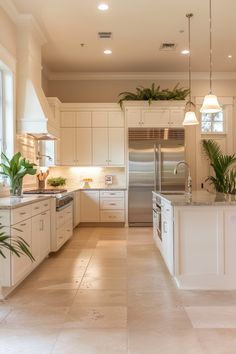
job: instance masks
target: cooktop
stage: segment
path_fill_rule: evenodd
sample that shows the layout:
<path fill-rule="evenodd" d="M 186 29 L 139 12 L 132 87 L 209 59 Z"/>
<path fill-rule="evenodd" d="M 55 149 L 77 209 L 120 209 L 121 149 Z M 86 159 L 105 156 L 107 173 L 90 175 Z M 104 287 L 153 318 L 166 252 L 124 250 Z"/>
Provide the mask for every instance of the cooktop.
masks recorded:
<path fill-rule="evenodd" d="M 29 190 L 22 192 L 25 194 L 53 194 L 64 193 L 68 191 L 65 189 L 32 189 L 34 190 Z"/>

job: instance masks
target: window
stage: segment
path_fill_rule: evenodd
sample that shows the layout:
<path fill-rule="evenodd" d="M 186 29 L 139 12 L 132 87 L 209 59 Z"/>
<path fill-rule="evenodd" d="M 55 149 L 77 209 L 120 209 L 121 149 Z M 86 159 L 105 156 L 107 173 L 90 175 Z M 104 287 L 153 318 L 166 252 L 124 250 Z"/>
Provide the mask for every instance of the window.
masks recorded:
<path fill-rule="evenodd" d="M 13 111 L 14 113 L 13 104 L 13 75 L 9 68 L 0 61 L 0 157 L 3 151 L 7 156 L 12 156 L 14 149 L 14 128 Z"/>
<path fill-rule="evenodd" d="M 203 113 L 201 116 L 201 132 L 204 133 L 224 133 L 225 131 L 224 113 L 223 110 L 221 112 L 215 113 Z"/>

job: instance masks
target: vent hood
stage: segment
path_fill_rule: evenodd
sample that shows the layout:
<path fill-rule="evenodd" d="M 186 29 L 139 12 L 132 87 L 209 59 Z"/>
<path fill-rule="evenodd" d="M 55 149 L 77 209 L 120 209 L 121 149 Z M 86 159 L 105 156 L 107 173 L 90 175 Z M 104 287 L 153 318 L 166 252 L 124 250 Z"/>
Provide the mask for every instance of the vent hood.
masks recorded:
<path fill-rule="evenodd" d="M 31 16 L 27 16 L 18 24 L 17 39 L 17 110 L 17 134 L 28 134 L 39 140 L 53 140 L 58 138 L 58 127 L 55 125 L 53 113 L 41 86 L 41 72 L 42 68 L 41 59 L 41 47 L 46 41 L 40 29 Z"/>

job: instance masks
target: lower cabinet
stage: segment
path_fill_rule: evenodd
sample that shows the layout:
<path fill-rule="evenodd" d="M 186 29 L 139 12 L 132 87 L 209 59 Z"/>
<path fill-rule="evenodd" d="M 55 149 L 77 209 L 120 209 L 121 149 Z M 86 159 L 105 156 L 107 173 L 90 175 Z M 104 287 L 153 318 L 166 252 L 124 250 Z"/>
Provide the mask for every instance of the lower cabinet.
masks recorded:
<path fill-rule="evenodd" d="M 73 226 L 76 227 L 80 222 L 80 207 L 81 209 L 80 204 L 80 191 L 76 191 L 74 192 L 74 196 L 73 213 Z"/>
<path fill-rule="evenodd" d="M 125 206 L 124 191 L 106 190 L 96 191 L 89 191 L 81 191 L 80 204 L 80 222 L 125 222 Z"/>
<path fill-rule="evenodd" d="M 36 261 L 32 262 L 25 254 L 18 257 L 14 254 L 4 251 L 6 258 L 0 258 L 0 286 L 7 287 L 11 287 L 18 284 L 49 254 L 50 250 L 51 227 L 50 226 L 50 200 L 46 200 L 34 203 L 10 210 L 0 210 L 0 216 L 1 222 L 3 221 L 6 226 L 6 232 L 12 237 L 21 237 L 26 241 Z"/>
<path fill-rule="evenodd" d="M 55 234 L 56 238 L 55 244 L 53 244 L 52 251 L 57 251 L 71 236 L 72 238 L 73 230 L 73 207 L 71 203 L 70 205 L 69 204 L 65 208 L 61 210 L 56 212 L 56 232 L 55 230 L 56 236 Z"/>
<path fill-rule="evenodd" d="M 100 221 L 99 198 L 99 191 L 82 191 L 81 194 L 81 212 L 80 214 L 81 222 L 98 222 Z"/>
<path fill-rule="evenodd" d="M 173 241 L 174 243 L 173 217 L 173 208 L 170 203 L 162 203 L 162 246 L 161 250 L 162 254 L 170 273 L 173 275 L 174 273 L 174 248 Z"/>

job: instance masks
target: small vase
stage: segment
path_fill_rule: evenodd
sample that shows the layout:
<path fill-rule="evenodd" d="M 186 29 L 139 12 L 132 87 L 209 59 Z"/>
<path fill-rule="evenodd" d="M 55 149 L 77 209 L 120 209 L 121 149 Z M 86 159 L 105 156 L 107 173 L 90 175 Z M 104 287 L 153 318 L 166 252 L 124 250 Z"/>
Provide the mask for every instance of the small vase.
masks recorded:
<path fill-rule="evenodd" d="M 23 197 L 22 193 L 23 179 L 24 178 L 22 178 L 18 180 L 13 183 L 11 183 L 10 188 L 10 193 L 11 197 L 23 198 L 21 197 Z"/>
<path fill-rule="evenodd" d="M 83 188 L 86 189 L 87 189 L 91 188 L 89 182 L 84 182 Z"/>

